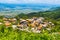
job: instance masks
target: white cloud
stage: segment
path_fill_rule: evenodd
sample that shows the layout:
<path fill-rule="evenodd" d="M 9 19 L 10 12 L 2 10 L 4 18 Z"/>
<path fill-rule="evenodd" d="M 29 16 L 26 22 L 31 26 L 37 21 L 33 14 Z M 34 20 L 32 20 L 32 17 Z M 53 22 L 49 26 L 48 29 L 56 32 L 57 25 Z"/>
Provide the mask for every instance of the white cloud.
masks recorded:
<path fill-rule="evenodd" d="M 43 3 L 54 4 L 60 4 L 60 0 L 0 0 L 0 3 Z"/>

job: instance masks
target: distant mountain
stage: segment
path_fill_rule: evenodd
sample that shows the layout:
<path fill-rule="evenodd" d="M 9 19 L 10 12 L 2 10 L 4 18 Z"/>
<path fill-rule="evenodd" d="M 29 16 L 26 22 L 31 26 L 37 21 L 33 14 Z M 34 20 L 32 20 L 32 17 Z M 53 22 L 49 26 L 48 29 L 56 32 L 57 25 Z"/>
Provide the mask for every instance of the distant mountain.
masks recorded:
<path fill-rule="evenodd" d="M 21 13 L 25 13 L 25 14 L 33 12 L 45 11 L 49 11 L 47 10 L 51 11 L 57 8 L 59 6 L 47 4 L 8 4 L 0 3 L 0 15 L 12 16 L 13 14 L 13 16 L 17 15 Z"/>
<path fill-rule="evenodd" d="M 55 5 L 51 5 L 47 4 L 48 5 L 44 4 L 6 4 L 0 3 L 0 11 L 4 11 L 13 10 L 27 10 L 25 9 L 34 10 L 48 10 L 53 7 L 57 7 Z"/>
<path fill-rule="evenodd" d="M 56 6 L 56 5 L 49 5 L 49 4 L 2 4 L 2 3 L 0 3 L 0 17 L 1 15 L 4 15 L 5 17 L 13 17 L 21 13 L 25 13 L 25 14 L 34 12 L 35 15 L 35 12 L 39 13 L 38 12 L 41 12 L 42 11 L 43 12 L 44 11 L 44 15 L 45 15 L 45 12 L 46 12 L 46 16 L 48 16 L 47 14 L 49 13 L 51 13 L 51 15 L 52 15 L 52 13 L 58 13 L 58 14 L 55 15 L 59 15 L 58 18 L 60 17 L 59 13 L 60 13 L 60 6 Z M 52 11 L 52 12 L 46 12 L 46 11 Z M 41 15 L 39 15 L 40 13 L 39 14 L 36 14 L 37 15 L 41 16 Z M 31 14 L 28 14 L 31 15 Z M 41 13 L 41 14 L 43 14 Z M 54 15 L 54 14 L 53 14 Z M 51 16 L 52 17 L 52 16 Z M 54 16 L 53 17 L 54 17 Z"/>

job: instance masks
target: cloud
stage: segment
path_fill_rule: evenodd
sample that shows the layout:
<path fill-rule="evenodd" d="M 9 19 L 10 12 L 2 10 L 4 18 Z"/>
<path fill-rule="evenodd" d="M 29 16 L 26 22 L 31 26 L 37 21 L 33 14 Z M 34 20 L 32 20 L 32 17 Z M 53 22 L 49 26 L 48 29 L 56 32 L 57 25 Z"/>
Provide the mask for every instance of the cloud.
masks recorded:
<path fill-rule="evenodd" d="M 16 4 L 25 3 L 42 3 L 53 4 L 60 4 L 60 0 L 0 0 L 0 3 L 12 3 Z"/>

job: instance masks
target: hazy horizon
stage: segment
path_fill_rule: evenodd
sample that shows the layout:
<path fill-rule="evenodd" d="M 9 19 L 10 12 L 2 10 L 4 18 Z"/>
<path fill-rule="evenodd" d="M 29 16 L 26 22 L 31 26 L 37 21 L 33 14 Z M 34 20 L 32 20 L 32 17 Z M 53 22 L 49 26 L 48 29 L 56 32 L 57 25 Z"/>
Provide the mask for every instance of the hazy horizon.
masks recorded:
<path fill-rule="evenodd" d="M 60 4 L 60 0 L 0 0 L 0 3 L 4 3 L 11 4 L 42 4 L 40 3 L 45 4 L 50 4 L 59 5 Z"/>
<path fill-rule="evenodd" d="M 5 14 L 9 13 L 7 14 L 19 13 L 23 13 L 21 12 L 26 13 L 35 12 L 40 11 L 44 11 L 54 9 L 57 7 L 60 7 L 60 0 L 0 0 L 0 13 Z M 2 12 L 1 13 L 1 11 L 2 11 Z"/>

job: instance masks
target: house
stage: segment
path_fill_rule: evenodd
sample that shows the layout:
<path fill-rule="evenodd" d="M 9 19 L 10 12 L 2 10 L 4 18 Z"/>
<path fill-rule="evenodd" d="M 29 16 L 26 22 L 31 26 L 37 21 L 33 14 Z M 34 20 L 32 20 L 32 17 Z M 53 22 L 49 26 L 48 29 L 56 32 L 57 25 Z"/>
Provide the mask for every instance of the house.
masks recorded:
<path fill-rule="evenodd" d="M 6 27 L 8 27 L 12 24 L 8 21 L 5 21 L 4 23 Z"/>
<path fill-rule="evenodd" d="M 28 25 L 27 21 L 25 20 L 21 20 L 20 23 L 20 25 L 23 25 L 25 27 L 29 26 Z"/>
<path fill-rule="evenodd" d="M 7 18 L 3 18 L 4 22 L 5 21 L 9 20 Z"/>
<path fill-rule="evenodd" d="M 1 25 L 4 23 L 0 22 L 0 26 Z"/>
<path fill-rule="evenodd" d="M 41 30 L 43 26 L 43 24 L 39 24 L 39 27 L 38 25 L 37 30 Z"/>
<path fill-rule="evenodd" d="M 45 23 L 44 21 L 43 26 L 45 29 L 48 25 L 48 23 L 46 22 Z"/>
<path fill-rule="evenodd" d="M 12 18 L 11 21 L 14 22 L 18 20 L 16 18 Z"/>
<path fill-rule="evenodd" d="M 17 28 L 17 25 L 12 25 L 12 28 L 15 29 Z"/>
<path fill-rule="evenodd" d="M 39 17 L 38 19 L 42 20 L 46 20 L 42 17 Z"/>
<path fill-rule="evenodd" d="M 23 25 L 18 23 L 17 26 L 17 28 L 22 29 L 23 29 L 24 26 Z"/>

